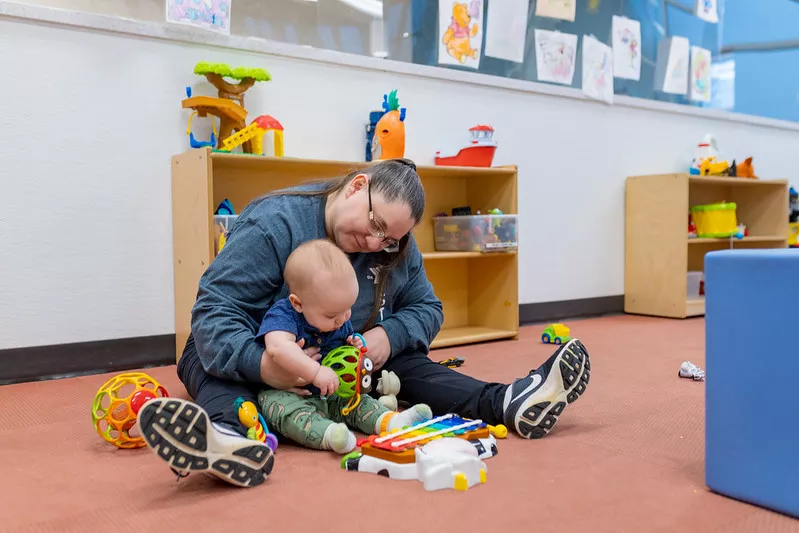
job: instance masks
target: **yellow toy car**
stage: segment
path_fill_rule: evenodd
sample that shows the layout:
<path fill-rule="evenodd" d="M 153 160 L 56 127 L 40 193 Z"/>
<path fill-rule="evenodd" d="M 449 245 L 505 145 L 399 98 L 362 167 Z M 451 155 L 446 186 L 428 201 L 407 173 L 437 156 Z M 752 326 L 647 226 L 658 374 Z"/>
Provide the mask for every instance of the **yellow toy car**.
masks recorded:
<path fill-rule="evenodd" d="M 560 323 L 555 323 L 546 327 L 542 333 L 541 339 L 544 344 L 548 344 L 553 343 L 559 345 L 568 342 L 570 339 L 570 328 Z"/>

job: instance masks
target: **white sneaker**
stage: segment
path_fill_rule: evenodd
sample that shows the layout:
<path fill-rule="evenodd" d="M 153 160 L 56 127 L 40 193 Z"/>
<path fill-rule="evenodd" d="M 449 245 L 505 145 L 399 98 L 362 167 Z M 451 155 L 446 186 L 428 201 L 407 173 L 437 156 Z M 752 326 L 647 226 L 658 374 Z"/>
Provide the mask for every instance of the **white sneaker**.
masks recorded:
<path fill-rule="evenodd" d="M 697 381 L 705 381 L 705 371 L 698 366 L 694 364 L 689 361 L 684 361 L 681 366 L 678 372 L 678 376 L 684 378 L 690 378 Z"/>
<path fill-rule="evenodd" d="M 274 454 L 266 444 L 246 438 L 230 429 L 211 423 L 207 413 L 195 403 L 181 399 L 165 397 L 148 401 L 139 412 L 138 419 L 139 430 L 149 447 L 162 459 L 167 462 L 177 475 L 183 478 L 191 472 L 204 472 L 237 486 L 252 487 L 262 484 L 271 472 L 274 464 Z"/>
<path fill-rule="evenodd" d="M 525 438 L 536 439 L 546 436 L 553 428 L 566 406 L 575 402 L 585 391 L 590 379 L 590 362 L 588 352 L 583 344 L 577 339 L 573 339 L 559 347 L 545 363 L 522 378 L 516 380 L 508 386 L 503 405 L 505 425 Z"/>

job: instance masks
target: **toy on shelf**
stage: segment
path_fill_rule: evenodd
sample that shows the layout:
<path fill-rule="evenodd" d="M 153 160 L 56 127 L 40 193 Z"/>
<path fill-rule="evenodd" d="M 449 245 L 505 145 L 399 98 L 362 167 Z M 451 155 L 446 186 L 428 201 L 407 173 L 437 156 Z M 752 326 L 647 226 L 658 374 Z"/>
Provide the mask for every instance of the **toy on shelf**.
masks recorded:
<path fill-rule="evenodd" d="M 399 430 L 373 435 L 359 441 L 360 450 L 346 455 L 340 464 L 344 470 L 371 473 L 402 480 L 418 479 L 428 491 L 446 489 L 466 490 L 487 480 L 487 468 L 482 459 L 493 457 L 498 453 L 495 439 L 507 436 L 506 426 L 490 426 L 482 421 L 463 419 L 451 413 Z"/>
<path fill-rule="evenodd" d="M 145 373 L 137 372 L 121 373 L 111 378 L 102 385 L 96 394 L 92 407 L 92 420 L 96 430 L 103 439 L 119 448 L 126 449 L 140 448 L 146 445 L 144 438 L 138 435 L 131 435 L 131 431 L 136 424 L 138 412 L 148 400 L 160 397 L 169 397 L 166 389 L 157 381 Z"/>
<path fill-rule="evenodd" d="M 453 155 L 442 156 L 440 151 L 436 151 L 435 158 L 435 165 L 440 166 L 459 166 L 482 167 L 490 167 L 497 148 L 497 144 L 493 140 L 494 129 L 488 125 L 477 125 L 469 129 L 471 138 L 470 143 L 462 147 L 457 154 Z"/>
<path fill-rule="evenodd" d="M 757 175 L 755 174 L 754 169 L 752 162 L 753 158 L 750 156 L 744 160 L 741 164 L 737 165 L 735 176 L 738 177 L 754 179 L 758 179 Z"/>
<path fill-rule="evenodd" d="M 344 399 L 349 399 L 347 405 L 341 409 L 342 414 L 346 416 L 360 404 L 361 394 L 368 394 L 371 390 L 373 363 L 366 355 L 367 349 L 365 340 L 361 335 L 356 333 L 363 343 L 363 347 L 359 349 L 350 345 L 343 345 L 332 350 L 321 360 L 321 365 L 331 368 L 338 375 L 340 384 L 335 394 Z"/>
<path fill-rule="evenodd" d="M 216 146 L 217 140 L 217 131 L 215 121 L 211 118 L 212 132 L 208 141 L 199 141 L 195 138 L 191 128 L 193 119 L 198 113 L 195 110 L 190 116 L 188 123 L 186 132 L 189 136 L 190 140 L 190 146 L 193 148 L 200 148 L 208 146 L 212 147 Z M 191 97 L 191 89 L 187 86 L 187 95 Z"/>
<path fill-rule="evenodd" d="M 239 397 L 234 403 L 240 421 L 244 426 L 248 428 L 247 435 L 248 439 L 257 440 L 266 444 L 274 453 L 279 445 L 275 434 L 269 432 L 267 424 L 253 402 L 246 401 Z"/>
<path fill-rule="evenodd" d="M 215 231 L 214 248 L 215 256 L 219 254 L 225 246 L 232 224 L 236 221 L 238 217 L 235 213 L 232 203 L 226 198 L 218 207 L 214 214 L 214 225 Z"/>
<path fill-rule="evenodd" d="M 689 222 L 688 223 L 688 238 L 696 238 L 697 236 L 696 230 L 696 226 L 693 220 L 691 213 L 689 213 L 688 218 Z"/>
<path fill-rule="evenodd" d="M 696 225 L 698 238 L 721 238 L 735 236 L 738 232 L 738 224 L 736 216 L 736 204 L 731 202 L 720 202 L 722 203 L 699 205 L 690 208 L 691 215 Z"/>
<path fill-rule="evenodd" d="M 389 95 L 384 95 L 383 104 L 384 113 L 375 126 L 375 134 L 372 143 L 372 160 L 381 160 L 403 158 L 405 150 L 405 124 L 406 108 L 400 108 L 396 89 L 391 91 Z"/>
<path fill-rule="evenodd" d="M 700 168 L 703 161 L 712 157 L 717 159 L 718 155 L 718 151 L 715 137 L 710 134 L 706 134 L 702 141 L 697 146 L 689 171 L 690 174 L 695 175 L 700 175 L 701 173 Z"/>
<path fill-rule="evenodd" d="M 244 93 L 257 82 L 270 81 L 272 76 L 264 69 L 243 67 L 231 68 L 228 64 L 200 62 L 195 65 L 194 73 L 205 77 L 218 90 L 218 97 L 200 96 L 193 96 L 190 86 L 186 88 L 187 98 L 182 101 L 182 108 L 191 109 L 200 117 L 205 117 L 210 114 L 220 119 L 219 133 L 216 139 L 218 148 L 222 149 L 222 142 L 233 134 L 246 128 L 247 111 L 244 106 Z M 244 153 L 252 153 L 252 144 L 249 140 L 242 145 Z M 225 78 L 239 80 L 238 84 L 229 83 Z"/>
<path fill-rule="evenodd" d="M 282 157 L 284 154 L 283 141 L 283 127 L 278 120 L 268 115 L 261 115 L 254 120 L 250 125 L 225 139 L 222 144 L 222 151 L 230 152 L 237 147 L 247 142 L 252 142 L 251 153 L 259 155 L 272 155 L 276 157 Z M 265 153 L 263 139 L 266 133 L 273 133 L 273 147 L 270 153 Z"/>
<path fill-rule="evenodd" d="M 560 323 L 552 323 L 543 330 L 541 337 L 542 343 L 547 344 L 554 344 L 558 345 L 566 343 L 571 339 L 570 334 L 570 328 Z"/>
<path fill-rule="evenodd" d="M 377 124 L 385 113 L 384 109 L 379 111 L 371 111 L 369 114 L 369 122 L 366 126 L 366 138 L 365 161 L 369 162 L 373 160 L 373 146 L 376 129 Z"/>
<path fill-rule="evenodd" d="M 505 252 L 518 249 L 517 228 L 517 215 L 506 215 L 497 210 L 489 210 L 488 214 L 466 215 L 459 215 L 449 216 L 445 214 L 433 217 L 435 245 L 437 251 Z"/>
<path fill-rule="evenodd" d="M 700 165 L 700 174 L 704 176 L 728 176 L 731 167 L 728 161 L 717 161 L 716 157 L 712 156 L 703 160 Z"/>
<path fill-rule="evenodd" d="M 789 224 L 788 247 L 795 248 L 799 247 L 799 193 L 792 187 L 789 188 Z"/>
<path fill-rule="evenodd" d="M 719 160 L 718 151 L 714 135 L 707 134 L 698 145 L 689 170 L 691 175 L 738 177 L 754 179 L 758 179 L 754 172 L 752 161 L 753 157 L 748 157 L 738 165 L 734 159 L 731 164 L 725 160 Z"/>
<path fill-rule="evenodd" d="M 214 214 L 217 215 L 236 215 L 234 207 L 228 198 L 225 198 L 218 206 Z"/>

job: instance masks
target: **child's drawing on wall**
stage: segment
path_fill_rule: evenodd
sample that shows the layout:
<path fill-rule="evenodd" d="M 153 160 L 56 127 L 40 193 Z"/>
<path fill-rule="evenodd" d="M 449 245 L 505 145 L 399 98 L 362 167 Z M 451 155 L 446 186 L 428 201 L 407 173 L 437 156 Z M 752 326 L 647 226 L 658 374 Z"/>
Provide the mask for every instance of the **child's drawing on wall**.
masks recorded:
<path fill-rule="evenodd" d="M 577 48 L 577 35 L 566 33 L 535 29 L 535 34 L 537 73 L 539 80 L 567 85 L 571 85 L 573 81 Z"/>
<path fill-rule="evenodd" d="M 612 48 L 590 36 L 583 36 L 582 61 L 582 90 L 587 97 L 613 104 L 613 74 L 614 68 L 613 63 Z"/>
<path fill-rule="evenodd" d="M 439 64 L 447 64 L 460 65 L 477 69 L 479 65 L 482 50 L 483 32 L 483 0 L 439 0 Z"/>
<path fill-rule="evenodd" d="M 612 21 L 612 37 L 614 76 L 618 78 L 627 79 L 638 81 L 640 77 L 641 63 L 641 33 L 639 21 L 614 15 Z"/>
<path fill-rule="evenodd" d="M 711 54 L 709 50 L 695 46 L 691 46 L 691 62 L 690 89 L 689 96 L 692 100 L 706 102 L 711 101 Z"/>
<path fill-rule="evenodd" d="M 166 18 L 167 22 L 196 26 L 229 34 L 230 30 L 230 16 L 231 0 L 166 0 Z"/>

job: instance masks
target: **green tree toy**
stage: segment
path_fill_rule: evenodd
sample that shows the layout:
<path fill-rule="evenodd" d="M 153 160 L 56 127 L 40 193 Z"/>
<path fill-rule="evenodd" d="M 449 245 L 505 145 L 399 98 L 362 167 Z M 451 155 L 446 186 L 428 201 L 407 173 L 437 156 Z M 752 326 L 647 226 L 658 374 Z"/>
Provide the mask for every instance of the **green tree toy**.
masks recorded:
<path fill-rule="evenodd" d="M 194 69 L 194 73 L 205 77 L 218 91 L 218 97 L 234 100 L 244 107 L 244 93 L 257 82 L 264 82 L 272 80 L 269 72 L 261 68 L 246 67 L 240 66 L 232 69 L 228 64 L 221 63 L 199 62 Z M 229 78 L 240 82 L 236 84 L 230 83 L 224 78 Z"/>

